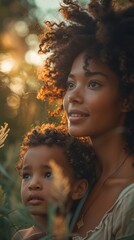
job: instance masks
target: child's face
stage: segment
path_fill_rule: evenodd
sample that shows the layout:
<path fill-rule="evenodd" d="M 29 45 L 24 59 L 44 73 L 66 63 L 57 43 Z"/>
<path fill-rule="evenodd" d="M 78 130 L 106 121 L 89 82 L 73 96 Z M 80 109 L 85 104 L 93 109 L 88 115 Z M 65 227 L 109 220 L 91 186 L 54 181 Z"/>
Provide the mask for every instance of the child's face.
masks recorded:
<path fill-rule="evenodd" d="M 71 186 L 74 181 L 73 174 L 71 169 L 67 161 L 62 148 L 55 146 L 50 147 L 41 145 L 41 146 L 34 147 L 29 149 L 26 153 L 24 157 L 24 161 L 22 171 L 21 197 L 22 199 L 23 204 L 28 207 L 29 210 L 32 215 L 44 215 L 47 213 L 48 205 L 48 200 L 50 197 L 50 189 L 52 185 L 53 176 L 52 175 L 51 162 L 52 158 L 58 166 L 62 169 L 64 176 L 68 178 L 70 182 Z"/>

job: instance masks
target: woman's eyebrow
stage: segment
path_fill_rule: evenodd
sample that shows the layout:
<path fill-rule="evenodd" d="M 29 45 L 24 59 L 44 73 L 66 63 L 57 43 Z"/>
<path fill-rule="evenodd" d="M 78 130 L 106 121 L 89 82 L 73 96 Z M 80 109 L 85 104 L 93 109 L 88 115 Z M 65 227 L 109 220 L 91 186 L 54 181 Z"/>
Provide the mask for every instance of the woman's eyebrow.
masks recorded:
<path fill-rule="evenodd" d="M 92 72 L 89 70 L 88 69 L 86 73 L 85 71 L 86 76 L 91 76 L 100 75 L 106 78 L 108 78 L 107 74 L 106 74 L 102 72 L 97 71 L 93 72 Z"/>
<path fill-rule="evenodd" d="M 68 76 L 68 78 L 76 79 L 75 78 L 74 73 L 73 75 L 71 72 Z"/>
<path fill-rule="evenodd" d="M 106 78 L 108 78 L 107 74 L 104 73 L 99 71 L 92 72 L 89 70 L 88 69 L 85 73 L 86 76 L 91 76 L 100 75 Z M 75 75 L 71 73 L 68 75 L 68 79 L 69 78 L 75 79 Z"/>

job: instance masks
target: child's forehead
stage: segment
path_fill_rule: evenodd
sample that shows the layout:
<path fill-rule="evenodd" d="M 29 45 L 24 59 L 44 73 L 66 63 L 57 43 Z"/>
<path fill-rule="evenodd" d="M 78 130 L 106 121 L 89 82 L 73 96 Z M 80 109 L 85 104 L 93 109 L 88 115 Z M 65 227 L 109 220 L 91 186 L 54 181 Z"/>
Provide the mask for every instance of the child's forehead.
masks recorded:
<path fill-rule="evenodd" d="M 62 148 L 56 145 L 49 146 L 45 145 L 40 145 L 38 146 L 29 148 L 25 154 L 24 156 L 23 165 L 31 164 L 32 165 L 49 164 L 52 160 L 56 163 L 62 167 L 69 167 L 69 163 L 67 158 L 65 154 L 65 150 Z"/>
<path fill-rule="evenodd" d="M 28 157 L 38 156 L 38 157 L 46 155 L 51 153 L 52 154 L 59 152 L 59 153 L 62 152 L 60 153 L 64 152 L 64 149 L 61 147 L 57 145 L 52 144 L 54 145 L 41 144 L 41 145 L 29 147 L 29 148 L 26 152 L 24 156 L 25 158 Z"/>

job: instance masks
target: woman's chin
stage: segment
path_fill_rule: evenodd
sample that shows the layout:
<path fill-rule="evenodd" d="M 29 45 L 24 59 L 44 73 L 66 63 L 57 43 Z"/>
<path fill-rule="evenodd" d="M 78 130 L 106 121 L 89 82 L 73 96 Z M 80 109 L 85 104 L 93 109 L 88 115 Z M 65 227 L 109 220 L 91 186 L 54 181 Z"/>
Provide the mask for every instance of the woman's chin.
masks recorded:
<path fill-rule="evenodd" d="M 87 132 L 87 131 L 84 132 L 83 130 L 78 127 L 70 126 L 68 126 L 68 130 L 70 135 L 74 137 L 88 137 Z"/>

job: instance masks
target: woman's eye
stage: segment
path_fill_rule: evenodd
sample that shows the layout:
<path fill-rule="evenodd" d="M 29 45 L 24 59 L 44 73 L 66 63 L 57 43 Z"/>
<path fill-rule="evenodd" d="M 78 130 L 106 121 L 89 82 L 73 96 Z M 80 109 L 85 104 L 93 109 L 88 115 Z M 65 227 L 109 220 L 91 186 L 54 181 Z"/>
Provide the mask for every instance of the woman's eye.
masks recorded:
<path fill-rule="evenodd" d="M 46 172 L 44 176 L 45 178 L 49 178 L 49 179 L 53 177 L 52 172 Z"/>
<path fill-rule="evenodd" d="M 88 83 L 88 87 L 91 89 L 97 89 L 101 87 L 102 86 L 99 82 L 95 81 L 91 81 Z"/>
<path fill-rule="evenodd" d="M 72 82 L 67 82 L 66 85 L 66 90 L 70 90 L 74 88 L 75 86 L 76 85 Z"/>
<path fill-rule="evenodd" d="M 23 179 L 25 180 L 29 180 L 31 177 L 31 175 L 27 173 L 23 173 L 22 176 Z"/>

